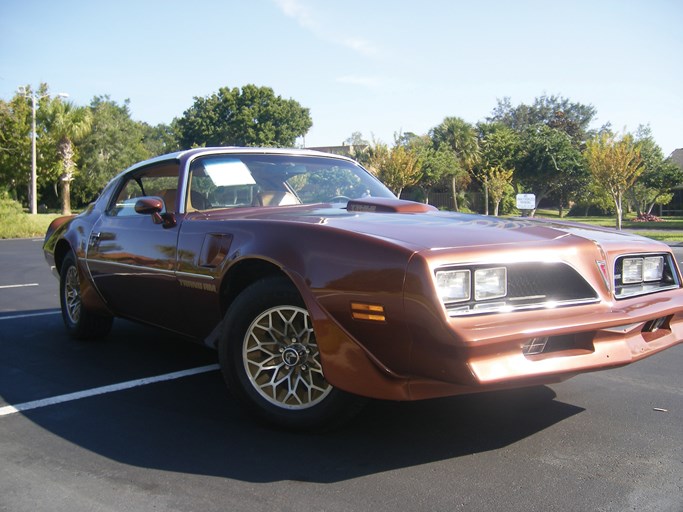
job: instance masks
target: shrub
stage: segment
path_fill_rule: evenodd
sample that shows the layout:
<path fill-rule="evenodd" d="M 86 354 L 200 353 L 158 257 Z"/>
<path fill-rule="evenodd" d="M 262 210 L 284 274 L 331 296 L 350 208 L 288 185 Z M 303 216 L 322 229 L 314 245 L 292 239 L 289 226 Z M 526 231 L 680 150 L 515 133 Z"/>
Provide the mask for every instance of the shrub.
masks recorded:
<path fill-rule="evenodd" d="M 24 212 L 21 203 L 8 198 L 4 193 L 0 197 L 0 239 L 40 237 L 44 236 L 48 225 L 57 215 L 31 215 Z"/>
<path fill-rule="evenodd" d="M 661 222 L 664 220 L 654 215 L 645 213 L 641 213 L 639 216 L 634 219 L 633 218 L 633 222 Z"/>

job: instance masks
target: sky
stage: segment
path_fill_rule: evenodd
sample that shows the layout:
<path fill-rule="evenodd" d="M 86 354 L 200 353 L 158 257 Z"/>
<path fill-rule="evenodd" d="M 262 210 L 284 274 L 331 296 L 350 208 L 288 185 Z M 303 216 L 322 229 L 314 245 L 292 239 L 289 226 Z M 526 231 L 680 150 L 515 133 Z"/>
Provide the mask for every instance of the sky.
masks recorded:
<path fill-rule="evenodd" d="M 666 156 L 683 144 L 683 0 L 545 0 L 343 0 L 149 0 L 86 1 L 0 0 L 0 99 L 11 100 L 19 86 L 47 83 L 52 93 L 66 92 L 76 105 L 88 105 L 95 96 L 106 96 L 120 104 L 128 99 L 132 118 L 152 125 L 168 123 L 192 106 L 195 97 L 207 97 L 223 87 L 241 87 L 247 84 L 271 87 L 276 95 L 293 99 L 309 109 L 314 125 L 301 142 L 309 147 L 340 145 L 356 131 L 366 139 L 392 144 L 397 132 L 426 133 L 449 115 L 474 123 L 487 119 L 499 100 L 509 96 L 513 105 L 532 102 L 541 95 L 558 95 L 596 108 L 595 129 L 609 122 L 617 132 L 635 132 L 639 125 L 647 125 Z"/>

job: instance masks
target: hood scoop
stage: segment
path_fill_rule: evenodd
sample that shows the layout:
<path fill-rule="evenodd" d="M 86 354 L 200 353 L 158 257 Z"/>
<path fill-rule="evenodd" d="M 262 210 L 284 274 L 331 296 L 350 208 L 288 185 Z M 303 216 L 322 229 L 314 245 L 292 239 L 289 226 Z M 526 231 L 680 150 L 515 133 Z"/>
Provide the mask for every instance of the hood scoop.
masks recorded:
<path fill-rule="evenodd" d="M 390 198 L 369 197 L 357 200 L 350 200 L 347 204 L 347 211 L 352 212 L 365 212 L 388 213 L 422 213 L 439 211 L 433 206 L 416 202 Z"/>

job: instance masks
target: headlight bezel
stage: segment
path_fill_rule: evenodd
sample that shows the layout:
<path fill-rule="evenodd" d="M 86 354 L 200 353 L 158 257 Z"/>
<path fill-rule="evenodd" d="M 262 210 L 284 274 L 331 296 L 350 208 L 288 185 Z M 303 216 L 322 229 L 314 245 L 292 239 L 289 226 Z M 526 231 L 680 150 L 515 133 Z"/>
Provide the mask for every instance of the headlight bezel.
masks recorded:
<path fill-rule="evenodd" d="M 497 267 L 488 267 L 476 269 L 474 273 L 473 294 L 476 302 L 485 301 L 506 297 L 507 293 L 507 267 L 503 266 Z M 498 291 L 490 291 L 497 286 Z"/>
<path fill-rule="evenodd" d="M 614 295 L 617 300 L 654 293 L 682 287 L 676 266 L 670 253 L 634 253 L 621 255 L 614 260 Z"/>
<path fill-rule="evenodd" d="M 439 297 L 443 303 L 448 304 L 458 303 L 470 300 L 471 294 L 471 273 L 470 269 L 450 269 L 435 272 L 435 283 Z M 459 289 L 463 291 L 459 295 L 458 292 Z M 449 290 L 456 290 L 450 293 Z"/>

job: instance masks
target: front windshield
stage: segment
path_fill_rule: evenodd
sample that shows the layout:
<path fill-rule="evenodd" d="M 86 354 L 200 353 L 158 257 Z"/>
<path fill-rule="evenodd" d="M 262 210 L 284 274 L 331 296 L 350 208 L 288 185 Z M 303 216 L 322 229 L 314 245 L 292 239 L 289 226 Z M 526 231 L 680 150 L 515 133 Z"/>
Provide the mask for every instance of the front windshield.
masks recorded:
<path fill-rule="evenodd" d="M 197 158 L 191 165 L 190 200 L 192 204 L 201 204 L 200 209 L 252 206 L 280 206 L 325 203 L 345 203 L 349 200 L 367 197 L 378 197 L 391 198 L 395 197 L 385 186 L 361 167 L 350 161 L 314 156 L 230 154 Z"/>

